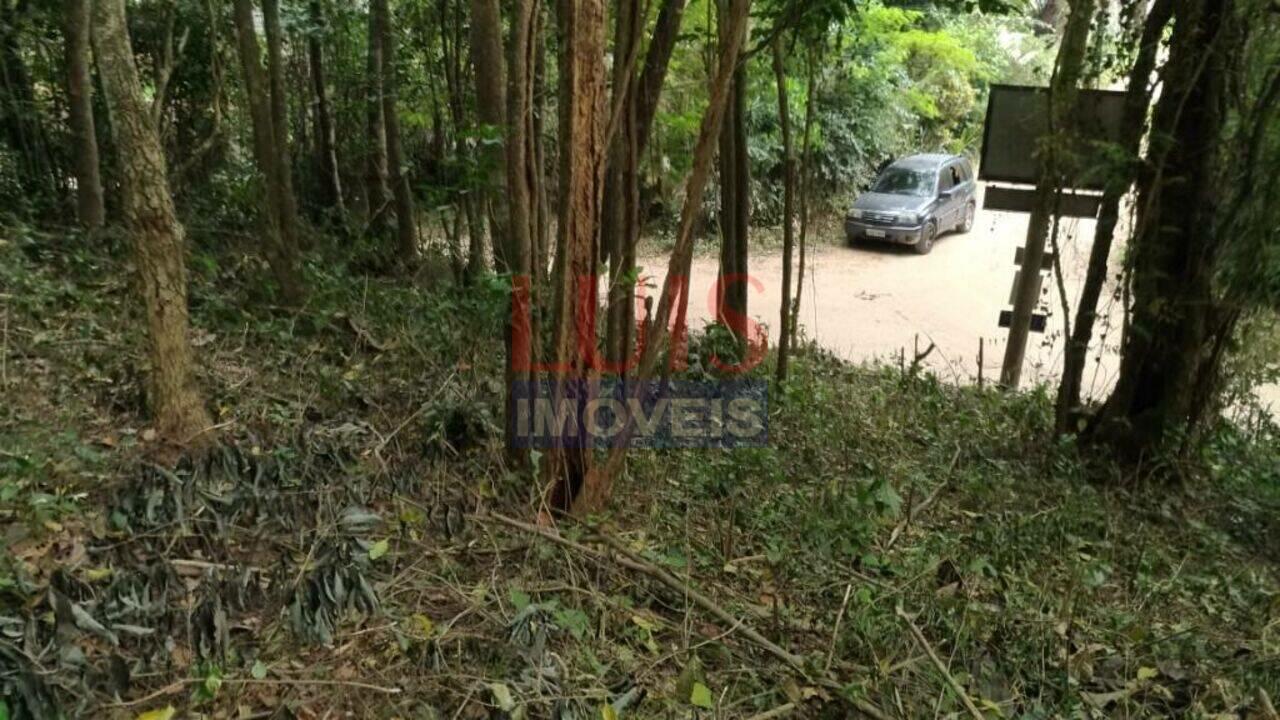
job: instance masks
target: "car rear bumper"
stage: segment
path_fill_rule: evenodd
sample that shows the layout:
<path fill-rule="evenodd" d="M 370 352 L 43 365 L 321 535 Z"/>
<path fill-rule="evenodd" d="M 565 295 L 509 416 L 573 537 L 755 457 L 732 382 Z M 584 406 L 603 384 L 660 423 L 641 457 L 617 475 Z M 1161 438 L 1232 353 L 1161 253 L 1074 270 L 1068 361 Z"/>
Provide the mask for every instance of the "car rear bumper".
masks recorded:
<path fill-rule="evenodd" d="M 862 240 L 873 240 L 908 245 L 915 245 L 921 240 L 923 226 L 889 226 L 874 224 L 848 218 L 845 222 L 846 237 L 851 241 Z"/>

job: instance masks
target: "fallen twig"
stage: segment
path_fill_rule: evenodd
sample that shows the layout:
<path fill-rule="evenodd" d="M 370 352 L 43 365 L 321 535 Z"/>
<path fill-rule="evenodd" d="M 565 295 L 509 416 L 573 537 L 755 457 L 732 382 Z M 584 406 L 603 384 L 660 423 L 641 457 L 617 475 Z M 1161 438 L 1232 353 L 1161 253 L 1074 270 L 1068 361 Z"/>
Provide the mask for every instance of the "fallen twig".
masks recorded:
<path fill-rule="evenodd" d="M 977 720 L 986 720 L 967 693 L 950 672 L 923 634 L 908 614 L 900 606 L 895 609 L 898 616 L 908 628 L 915 640 L 927 654 L 936 668 L 944 678 L 951 690 L 961 701 L 971 716 Z"/>
<path fill-rule="evenodd" d="M 491 520 L 540 537 L 599 560 L 610 560 L 622 566 L 649 576 L 685 597 L 721 621 L 738 628 L 738 632 L 802 675 L 808 676 L 802 658 L 788 651 L 767 638 L 722 608 L 714 601 L 673 576 L 662 568 L 646 560 L 614 538 L 597 532 L 597 537 L 613 551 L 612 555 L 568 539 L 551 530 L 496 514 L 476 516 L 480 521 Z M 877 707 L 865 699 L 851 699 L 853 706 L 867 716 L 880 720 L 888 716 Z M 844 686 L 831 678 L 818 678 L 818 684 L 831 689 L 842 690 Z"/>

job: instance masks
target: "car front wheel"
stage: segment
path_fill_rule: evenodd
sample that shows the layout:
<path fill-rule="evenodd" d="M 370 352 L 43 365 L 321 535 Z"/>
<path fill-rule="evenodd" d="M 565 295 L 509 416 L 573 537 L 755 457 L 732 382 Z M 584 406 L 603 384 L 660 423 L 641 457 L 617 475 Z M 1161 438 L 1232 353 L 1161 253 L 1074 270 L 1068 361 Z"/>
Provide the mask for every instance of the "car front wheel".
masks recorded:
<path fill-rule="evenodd" d="M 919 240 L 913 247 L 916 253 L 923 255 L 930 253 L 932 249 L 937 236 L 937 226 L 936 221 L 930 221 L 925 227 Z"/>

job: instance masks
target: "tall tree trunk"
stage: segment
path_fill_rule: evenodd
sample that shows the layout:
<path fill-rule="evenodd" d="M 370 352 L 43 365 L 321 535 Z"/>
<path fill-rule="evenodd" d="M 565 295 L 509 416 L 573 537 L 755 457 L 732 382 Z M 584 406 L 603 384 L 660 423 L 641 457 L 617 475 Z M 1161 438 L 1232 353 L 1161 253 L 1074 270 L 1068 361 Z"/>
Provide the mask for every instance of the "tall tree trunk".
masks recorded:
<path fill-rule="evenodd" d="M 1120 144 L 1125 160 L 1124 166 L 1113 171 L 1104 190 L 1093 243 L 1072 334 L 1065 349 L 1063 375 L 1059 389 L 1056 411 L 1057 429 L 1059 433 L 1075 432 L 1079 418 L 1084 373 L 1101 295 L 1106 279 L 1113 240 L 1120 213 L 1120 204 L 1136 177 L 1141 140 L 1145 132 L 1151 97 L 1150 81 L 1163 35 L 1173 10 L 1173 0 L 1155 0 L 1145 21 L 1137 55 L 1129 76 L 1122 122 Z"/>
<path fill-rule="evenodd" d="M 124 0 L 96 0 L 93 16 L 93 29 L 100 76 L 111 115 L 122 184 L 122 214 L 131 236 L 134 257 L 148 325 L 149 398 L 159 434 L 176 443 L 208 442 L 211 423 L 196 386 L 193 352 L 188 337 L 187 276 L 185 267 L 183 228 L 178 222 L 169 189 L 164 154 L 145 102 L 128 33 Z"/>
<path fill-rule="evenodd" d="M 264 178 L 266 193 L 264 214 L 267 240 L 267 259 L 279 284 L 282 302 L 291 307 L 299 307 L 305 296 L 301 279 L 297 245 L 287 231 L 287 210 L 293 206 L 287 196 L 288 190 L 280 173 L 285 153 L 278 147 L 268 84 L 264 74 L 254 20 L 252 0 L 234 0 L 234 13 L 240 56 L 253 128 L 253 145 L 256 164 Z"/>
<path fill-rule="evenodd" d="M 633 70 L 628 61 L 634 57 L 642 38 L 643 18 L 639 0 L 618 0 L 615 21 L 614 60 L 612 81 L 613 91 L 612 104 L 621 106 L 618 128 L 610 140 L 609 158 L 605 179 L 600 240 L 600 252 L 609 265 L 608 308 L 606 319 L 605 357 L 614 368 L 623 368 L 630 356 L 630 336 L 635 314 L 634 306 L 635 292 L 628 255 L 632 228 L 639 224 L 636 143 L 635 107 L 631 77 Z"/>
<path fill-rule="evenodd" d="M 279 0 L 262 0 L 264 25 L 267 42 L 267 61 L 270 90 L 270 100 L 274 141 L 274 154 L 280 186 L 280 228 L 285 244 L 295 248 L 305 247 L 305 240 L 299 233 L 298 206 L 293 186 L 288 113 L 288 100 L 283 53 L 283 33 L 280 16 Z"/>
<path fill-rule="evenodd" d="M 1222 135 L 1227 119 L 1223 106 L 1230 92 L 1229 59 L 1237 44 L 1232 38 L 1235 10 L 1233 0 L 1195 0 L 1175 6 L 1172 37 L 1161 96 L 1153 115 L 1148 165 L 1140 182 L 1138 221 L 1132 252 L 1132 313 L 1116 386 L 1091 429 L 1091 438 L 1111 445 L 1123 459 L 1133 462 L 1153 461 L 1186 447 L 1186 436 L 1195 432 L 1192 421 L 1200 415 L 1195 403 L 1206 396 L 1198 387 L 1216 372 L 1222 353 L 1214 351 L 1217 337 L 1230 331 L 1232 311 L 1218 306 L 1213 291 L 1214 272 L 1222 240 L 1216 231 L 1216 214 L 1223 196 L 1218 167 L 1223 152 Z"/>
<path fill-rule="evenodd" d="M 533 244 L 537 235 L 534 204 L 537 200 L 541 178 L 536 169 L 534 145 L 534 74 L 536 43 L 538 0 L 513 0 L 507 63 L 508 74 L 506 143 L 508 214 L 507 262 L 512 281 L 510 315 L 505 337 L 507 350 L 506 425 L 509 430 L 516 427 L 517 408 L 515 399 L 518 385 L 537 380 L 531 371 L 537 336 L 532 330 Z M 526 464 L 527 453 L 517 448 L 516 437 L 508 436 L 512 460 L 518 464 Z"/>
<path fill-rule="evenodd" d="M 448 103 L 454 131 L 455 153 L 460 162 L 469 157 L 470 152 L 465 135 L 465 129 L 468 125 L 464 70 L 465 64 L 462 48 L 463 27 L 461 7 L 456 0 L 438 0 L 437 4 L 443 64 L 448 94 Z M 478 196 L 470 192 L 462 192 L 458 199 L 459 208 L 465 214 L 468 230 L 468 244 L 462 281 L 469 282 L 482 271 L 486 225 L 481 219 L 483 194 Z"/>
<path fill-rule="evenodd" d="M 393 189 L 397 221 L 398 260 L 407 267 L 416 264 L 418 257 L 418 234 L 415 209 L 409 180 L 404 171 L 404 160 L 401 148 L 400 128 L 397 109 L 396 48 L 393 25 L 388 6 L 388 0 L 373 0 L 373 10 L 379 17 L 377 24 L 382 36 L 380 43 L 383 55 L 382 103 L 390 181 Z"/>
<path fill-rule="evenodd" d="M 1016 284 L 1013 314 L 1001 375 L 1001 385 L 1014 390 L 1019 386 L 1032 317 L 1039 300 L 1040 275 L 1057 198 L 1060 193 L 1063 155 L 1058 148 L 1070 134 L 1096 0 L 1068 0 L 1069 13 L 1049 90 L 1049 136 L 1041 161 L 1042 169 L 1029 222 L 1022 271 Z"/>
<path fill-rule="evenodd" d="M 750 207 L 750 174 L 745 113 L 747 77 L 745 63 L 740 63 L 734 73 L 729 106 L 720 141 L 722 186 L 721 201 L 721 227 L 722 239 L 717 318 L 745 345 L 748 340 L 748 254 Z M 729 0 L 719 0 L 721 45 L 725 44 L 725 35 L 729 26 L 724 17 L 729 11 Z"/>
<path fill-rule="evenodd" d="M 798 332 L 806 271 L 808 235 L 811 221 L 813 145 L 813 131 L 815 122 L 817 50 L 810 49 L 806 56 L 807 93 L 800 177 L 800 212 L 799 261 L 797 275 L 797 283 L 789 329 L 791 334 L 790 343 L 794 348 L 798 341 Z"/>
<path fill-rule="evenodd" d="M 625 367 L 632 356 L 635 315 L 635 290 L 631 281 L 636 271 L 636 249 L 643 227 L 640 191 L 640 163 L 648 143 L 653 120 L 665 81 L 686 4 L 685 0 L 664 0 L 649 42 L 643 69 L 636 81 L 630 82 L 622 75 L 629 70 L 625 62 L 615 65 L 614 89 L 627 86 L 620 127 L 614 139 L 605 187 L 604 224 L 601 245 L 611 253 L 610 297 L 607 315 L 606 358 L 616 367 Z M 630 0 L 619 13 L 615 58 L 627 58 L 637 51 L 642 39 L 644 17 L 639 2 Z"/>
<path fill-rule="evenodd" d="M 477 117 L 482 124 L 498 129 L 506 137 L 506 66 L 502 50 L 502 26 L 499 0 L 471 0 L 471 57 L 475 77 Z M 507 211 L 505 205 L 505 173 L 506 159 L 505 144 L 487 144 L 481 157 L 488 173 L 488 187 L 485 192 L 486 206 L 494 255 L 500 270 L 505 271 L 509 266 L 509 246 L 507 227 Z"/>
<path fill-rule="evenodd" d="M 384 54 L 382 43 L 384 35 L 379 25 L 380 18 L 371 6 L 369 14 L 366 109 L 366 193 L 369 216 L 368 221 L 370 235 L 383 236 L 387 226 L 386 219 L 391 197 L 388 176 L 387 142 L 383 100 Z"/>
<path fill-rule="evenodd" d="M 710 87 L 708 104 L 703 116 L 694 152 L 672 253 L 662 291 L 653 315 L 646 324 L 645 340 L 636 377 L 641 383 L 656 377 L 659 360 L 667 349 L 671 338 L 679 339 L 685 332 L 689 294 L 688 280 L 692 261 L 695 225 L 702 213 L 703 194 L 714 162 L 716 145 L 727 113 L 734 69 L 738 66 L 749 18 L 751 0 L 732 0 L 729 12 L 722 15 L 728 27 L 720 47 L 720 59 Z M 609 482 L 622 468 L 628 450 L 624 437 L 609 453 L 607 463 L 596 471 L 598 477 L 593 480 L 607 490 Z M 669 326 L 675 317 L 674 337 Z"/>
<path fill-rule="evenodd" d="M 77 188 L 77 217 L 82 226 L 92 232 L 101 228 L 105 221 L 104 197 L 100 173 L 100 163 L 93 108 L 92 91 L 90 32 L 91 0 L 65 0 L 66 61 L 68 76 L 69 115 L 73 142 L 73 159 Z"/>
<path fill-rule="evenodd" d="M 559 67 L 561 95 L 560 163 L 561 173 L 558 224 L 558 286 L 554 288 L 557 312 L 553 334 L 553 349 L 560 375 L 556 380 L 553 401 L 572 396 L 579 406 L 579 438 L 589 425 L 583 411 L 586 407 L 592 360 L 584 350 L 596 344 L 598 238 L 601 222 L 601 175 L 607 155 L 605 132 L 608 117 L 604 63 L 606 44 L 606 12 L 604 0 L 559 0 L 559 16 L 561 45 Z M 554 511 L 594 512 L 605 507 L 610 489 L 592 469 L 593 450 L 589 441 L 581 448 L 558 448 L 546 454 L 544 471 L 550 484 L 546 505 Z"/>
<path fill-rule="evenodd" d="M 778 99 L 779 119 L 783 145 L 784 165 L 783 257 L 779 344 L 776 373 L 779 383 L 787 379 L 792 332 L 790 326 L 792 319 L 791 285 L 792 281 L 792 261 L 795 241 L 794 216 L 796 173 L 794 147 L 787 89 L 783 35 L 779 33 L 773 38 L 773 60 Z"/>
<path fill-rule="evenodd" d="M 324 57 L 322 29 L 325 25 L 325 20 L 319 0 L 310 0 L 309 11 L 313 27 L 308 35 L 308 52 L 311 77 L 313 85 L 315 108 L 317 163 L 320 173 L 321 199 L 324 206 L 342 213 L 344 206 L 340 169 L 338 158 L 335 127 L 329 99 L 326 70 Z"/>

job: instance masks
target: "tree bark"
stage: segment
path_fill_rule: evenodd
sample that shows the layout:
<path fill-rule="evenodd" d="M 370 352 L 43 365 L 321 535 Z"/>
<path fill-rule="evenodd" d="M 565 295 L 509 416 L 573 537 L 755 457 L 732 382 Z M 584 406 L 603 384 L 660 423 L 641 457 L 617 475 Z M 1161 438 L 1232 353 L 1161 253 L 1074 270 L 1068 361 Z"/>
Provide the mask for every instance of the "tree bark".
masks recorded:
<path fill-rule="evenodd" d="M 319 0 L 311 0 L 309 10 L 313 27 L 308 36 L 308 56 L 315 100 L 317 163 L 320 172 L 321 200 L 324 207 L 336 210 L 340 213 L 344 210 L 344 203 L 335 129 L 329 98 L 321 28 L 325 20 Z"/>
<path fill-rule="evenodd" d="M 1154 69 L 1161 40 L 1172 13 L 1173 0 L 1155 0 L 1145 21 L 1137 55 L 1129 76 L 1121 129 L 1120 148 L 1125 158 L 1125 165 L 1113 172 L 1105 187 L 1095 231 L 1095 235 L 1071 337 L 1065 349 L 1063 375 L 1058 394 L 1056 410 L 1057 432 L 1074 433 L 1079 419 L 1084 372 L 1097 314 L 1097 308 L 1107 276 L 1110 255 L 1122 200 L 1136 178 L 1141 141 L 1145 132 L 1148 112 L 1151 100 L 1151 74 Z"/>
<path fill-rule="evenodd" d="M 561 103 L 561 168 L 557 278 L 553 348 L 560 375 L 554 385 L 555 399 L 574 397 L 579 404 L 579 419 L 584 421 L 592 359 L 586 349 L 594 350 L 596 341 L 598 240 L 601 223 L 601 176 L 607 154 L 605 131 L 608 116 L 604 64 L 606 45 L 606 12 L 604 0 L 560 0 L 558 17 L 561 31 L 560 71 Z M 554 449 L 545 456 L 545 473 L 549 483 L 547 506 L 554 511 L 592 512 L 603 508 L 608 502 L 610 488 L 592 469 L 593 450 L 583 433 L 588 423 L 582 422 L 579 435 L 586 447 Z"/>
<path fill-rule="evenodd" d="M 264 181 L 266 192 L 264 219 L 267 239 L 266 255 L 280 288 L 282 302 L 289 307 L 300 307 L 305 295 L 301 279 L 297 246 L 287 231 L 286 209 L 292 207 L 286 196 L 287 188 L 280 174 L 283 154 L 277 145 L 269 90 L 262 66 L 259 43 L 254 23 L 252 0 L 234 0 L 234 13 L 240 56 L 253 129 L 253 144 L 255 160 Z"/>
<path fill-rule="evenodd" d="M 188 337 L 187 276 L 185 267 L 183 228 L 178 222 L 169 189 L 164 154 L 145 102 L 127 29 L 124 0 L 96 0 L 93 16 L 93 32 L 104 93 L 111 111 L 122 185 L 122 214 L 130 233 L 140 289 L 148 323 L 149 399 L 160 436 L 179 444 L 208 442 L 211 423 L 196 386 L 193 352 Z"/>
<path fill-rule="evenodd" d="M 477 117 L 482 124 L 496 129 L 506 138 L 506 68 L 502 48 L 502 27 L 499 0 L 471 0 L 471 58 L 475 75 Z M 505 186 L 506 148 L 505 143 L 486 145 L 482 158 L 488 172 L 488 186 L 485 195 L 493 252 L 499 269 L 505 272 L 509 267 L 509 247 L 505 201 Z"/>
<path fill-rule="evenodd" d="M 372 9 L 378 16 L 377 25 L 381 34 L 382 64 L 382 112 L 384 120 L 389 177 L 394 195 L 397 223 L 398 258 L 401 264 L 408 266 L 416 265 L 418 258 L 418 234 L 415 209 L 409 180 L 405 174 L 397 109 L 396 50 L 394 31 L 387 0 L 373 0 Z"/>
<path fill-rule="evenodd" d="M 779 33 L 773 38 L 773 63 L 777 89 L 779 118 L 783 146 L 784 166 L 783 257 L 779 344 L 776 372 L 779 383 L 787 379 L 791 342 L 792 302 L 791 298 L 792 266 L 795 239 L 794 224 L 795 184 L 795 157 L 787 89 L 783 35 Z"/>
<path fill-rule="evenodd" d="M 381 237 L 387 228 L 386 217 L 391 198 L 388 175 L 387 141 L 383 99 L 384 57 L 382 42 L 384 35 L 379 25 L 380 18 L 371 5 L 369 15 L 366 110 L 366 192 L 369 216 L 368 221 L 370 234 Z"/>
<path fill-rule="evenodd" d="M 101 181 L 99 152 L 93 108 L 92 91 L 90 26 L 91 22 L 91 0 L 66 0 L 65 9 L 66 58 L 68 78 L 69 115 L 73 144 L 73 161 L 77 186 L 77 217 L 82 227 L 90 231 L 101 229 L 105 221 L 104 193 Z"/>
<path fill-rule="evenodd" d="M 1089 432 L 1090 439 L 1109 444 L 1123 461 L 1139 462 L 1169 459 L 1189 446 L 1200 413 L 1196 403 L 1207 397 L 1201 386 L 1216 375 L 1222 354 L 1214 349 L 1220 338 L 1231 331 L 1236 313 L 1216 302 L 1212 284 L 1222 239 L 1216 231 L 1216 214 L 1223 198 L 1218 166 L 1223 152 L 1222 134 L 1227 120 L 1224 108 L 1230 92 L 1229 57 L 1237 44 L 1230 38 L 1235 10 L 1232 0 L 1196 0 L 1175 6 L 1172 36 L 1162 92 L 1153 116 L 1147 166 L 1140 181 L 1138 224 L 1132 252 L 1132 302 L 1130 328 L 1125 339 L 1117 385 Z"/>

